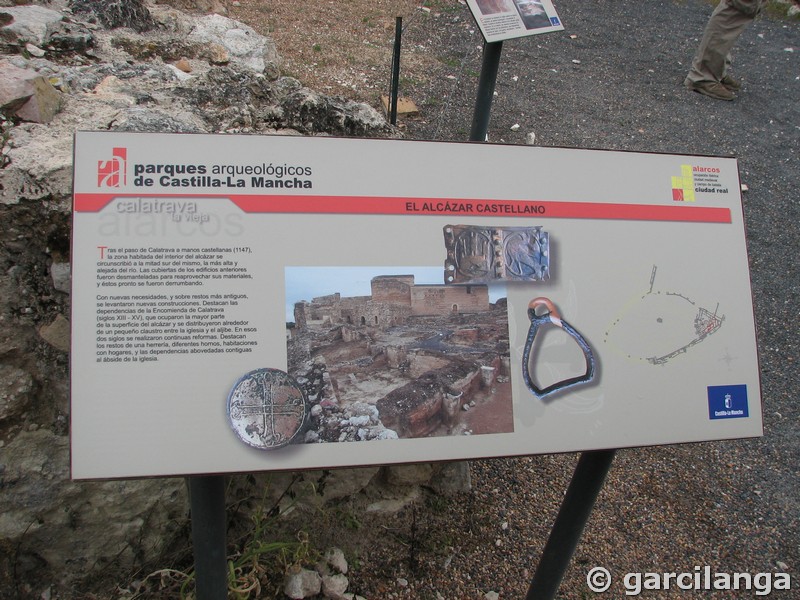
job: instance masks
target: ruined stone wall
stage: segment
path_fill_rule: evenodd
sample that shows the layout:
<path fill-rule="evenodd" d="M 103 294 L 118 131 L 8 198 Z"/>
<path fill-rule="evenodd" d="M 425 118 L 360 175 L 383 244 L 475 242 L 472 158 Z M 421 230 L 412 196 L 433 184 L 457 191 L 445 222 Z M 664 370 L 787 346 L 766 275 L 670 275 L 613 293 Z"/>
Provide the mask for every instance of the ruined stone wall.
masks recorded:
<path fill-rule="evenodd" d="M 377 302 L 367 297 L 357 297 L 353 298 L 344 298 L 339 305 L 339 313 L 340 323 L 353 325 L 385 328 L 403 324 L 411 312 L 410 306 L 388 304 L 383 302 Z"/>
<path fill-rule="evenodd" d="M 341 298 L 340 293 L 336 293 L 332 294 L 313 298 L 312 302 L 316 305 L 325 306 L 330 306 L 338 302 Z"/>
<path fill-rule="evenodd" d="M 414 286 L 411 290 L 411 301 L 412 315 L 444 315 L 450 313 L 468 313 L 485 311 L 490 309 L 488 287 L 483 285 L 471 286 Z"/>
<path fill-rule="evenodd" d="M 305 321 L 320 321 L 327 324 L 337 324 L 343 322 L 341 311 L 341 298 L 339 293 L 314 298 L 311 302 L 303 302 L 304 308 Z"/>
<path fill-rule="evenodd" d="M 307 320 L 316 321 L 320 321 L 327 324 L 332 323 L 341 323 L 340 312 L 337 307 L 325 306 L 321 307 L 310 305 L 306 313 Z"/>
<path fill-rule="evenodd" d="M 411 306 L 411 294 L 410 290 L 414 287 L 414 275 L 400 275 L 396 276 L 381 276 L 371 279 L 372 299 L 376 302 L 399 304 Z"/>
<path fill-rule="evenodd" d="M 308 303 L 304 302 L 299 302 L 294 304 L 294 312 L 293 310 L 295 324 L 297 328 L 305 328 L 307 325 L 307 313 Z"/>
<path fill-rule="evenodd" d="M 483 285 L 466 286 L 414 285 L 414 275 L 377 276 L 371 280 L 372 296 L 347 297 L 342 298 L 339 293 L 314 298 L 312 302 L 303 304 L 304 320 L 313 320 L 325 323 L 386 328 L 404 323 L 409 315 L 428 316 L 482 312 L 490 309 L 488 287 Z"/>

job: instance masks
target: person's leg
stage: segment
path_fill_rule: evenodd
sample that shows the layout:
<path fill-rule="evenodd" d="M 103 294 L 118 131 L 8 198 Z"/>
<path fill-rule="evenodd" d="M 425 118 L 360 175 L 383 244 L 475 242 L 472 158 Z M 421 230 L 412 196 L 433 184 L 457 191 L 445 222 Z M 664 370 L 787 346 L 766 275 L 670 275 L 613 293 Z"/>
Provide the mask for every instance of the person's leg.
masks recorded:
<path fill-rule="evenodd" d="M 729 54 L 739 36 L 757 13 L 760 0 L 721 0 L 710 17 L 688 75 L 685 82 L 688 87 L 701 82 L 719 82 L 725 77 L 729 60 Z M 752 11 L 746 7 L 753 6 Z"/>

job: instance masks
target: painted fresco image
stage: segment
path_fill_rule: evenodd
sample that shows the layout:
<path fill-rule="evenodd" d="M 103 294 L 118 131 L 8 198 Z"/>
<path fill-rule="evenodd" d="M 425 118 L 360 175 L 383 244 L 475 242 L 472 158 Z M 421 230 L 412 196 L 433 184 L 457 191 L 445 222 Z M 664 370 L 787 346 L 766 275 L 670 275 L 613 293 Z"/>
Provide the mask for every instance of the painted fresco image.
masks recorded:
<path fill-rule="evenodd" d="M 541 2 L 533 0 L 513 0 L 527 30 L 552 26 L 550 20 L 545 8 Z"/>
<path fill-rule="evenodd" d="M 305 393 L 310 416 L 301 442 L 310 443 L 476 435 L 513 432 L 513 423 L 507 305 L 503 285 L 490 293 L 488 285 L 458 286 L 424 282 L 441 280 L 441 267 L 390 273 L 389 269 L 329 268 L 286 268 L 287 305 L 292 305 L 292 314 L 287 316 L 288 371 Z M 314 290 L 314 281 L 320 282 L 320 295 L 301 296 Z M 360 293 L 355 296 L 351 283 L 361 279 Z M 324 279 L 332 281 L 325 287 L 321 285 Z"/>

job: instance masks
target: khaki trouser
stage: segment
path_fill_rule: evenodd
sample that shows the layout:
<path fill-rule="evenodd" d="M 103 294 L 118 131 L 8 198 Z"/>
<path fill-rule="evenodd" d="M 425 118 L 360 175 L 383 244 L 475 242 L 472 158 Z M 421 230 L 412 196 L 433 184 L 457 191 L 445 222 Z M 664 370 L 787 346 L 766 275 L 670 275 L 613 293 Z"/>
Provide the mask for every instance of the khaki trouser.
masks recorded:
<path fill-rule="evenodd" d="M 720 82 L 726 74 L 730 61 L 730 52 L 741 33 L 760 11 L 764 0 L 720 0 L 708 22 L 696 54 L 693 60 L 692 67 L 686 78 L 686 83 L 695 83 L 713 81 Z"/>

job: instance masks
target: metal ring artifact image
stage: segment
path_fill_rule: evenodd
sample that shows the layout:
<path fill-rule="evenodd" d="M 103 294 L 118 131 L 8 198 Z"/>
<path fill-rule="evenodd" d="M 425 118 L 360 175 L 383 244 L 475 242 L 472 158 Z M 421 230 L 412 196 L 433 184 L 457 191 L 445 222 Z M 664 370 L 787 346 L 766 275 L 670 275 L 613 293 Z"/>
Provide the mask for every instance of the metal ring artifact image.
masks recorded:
<path fill-rule="evenodd" d="M 523 379 L 526 385 L 536 397 L 542 399 L 562 391 L 591 382 L 596 376 L 596 360 L 593 352 L 588 343 L 578 331 L 561 318 L 557 309 L 550 299 L 542 297 L 537 297 L 530 302 L 528 308 L 528 316 L 530 320 L 530 325 L 523 353 L 522 362 Z M 559 328 L 569 335 L 578 345 L 583 353 L 586 363 L 586 371 L 581 375 L 565 379 L 544 387 L 538 386 L 531 373 L 531 359 L 534 346 L 534 341 L 543 329 L 551 326 Z M 538 314 L 537 309 L 545 308 L 547 312 Z"/>
<path fill-rule="evenodd" d="M 227 406 L 228 420 L 233 430 L 242 441 L 252 447 L 265 450 L 277 449 L 290 444 L 303 429 L 307 418 L 306 400 L 303 391 L 294 379 L 286 373 L 277 369 L 263 368 L 248 372 L 236 382 L 228 396 Z"/>

